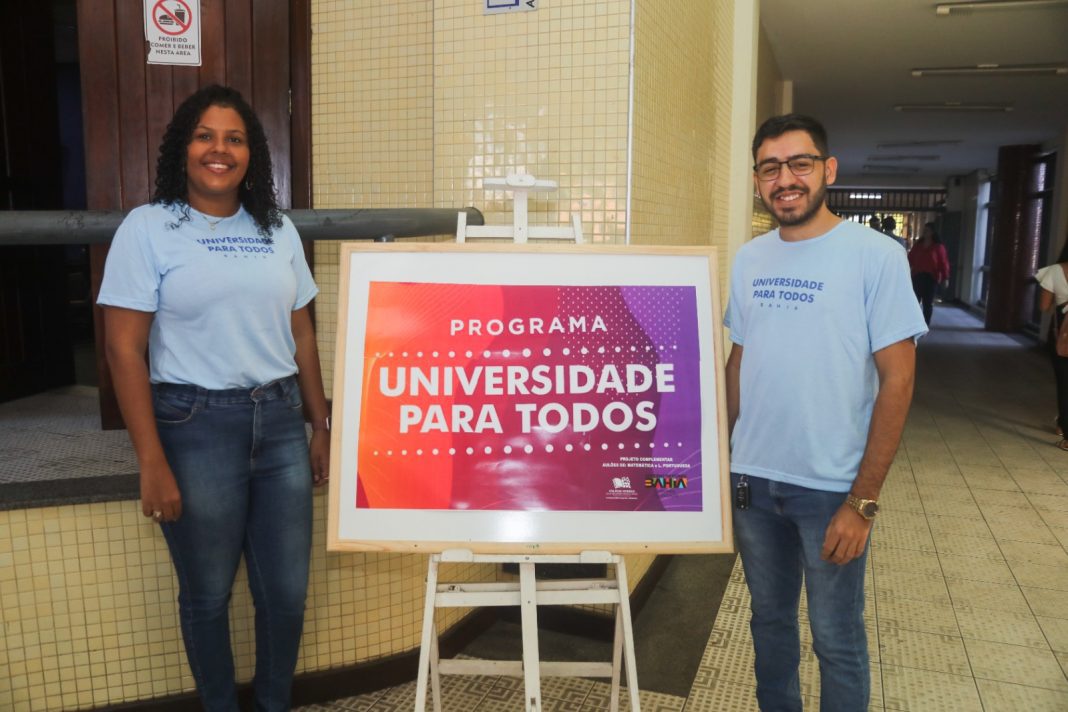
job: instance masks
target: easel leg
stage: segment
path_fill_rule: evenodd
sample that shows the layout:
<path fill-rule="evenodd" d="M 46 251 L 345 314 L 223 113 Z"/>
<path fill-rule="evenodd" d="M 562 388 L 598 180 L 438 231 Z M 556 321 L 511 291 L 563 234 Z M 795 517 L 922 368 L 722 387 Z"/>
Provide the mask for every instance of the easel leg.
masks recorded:
<path fill-rule="evenodd" d="M 441 696 L 442 692 L 441 685 L 441 679 L 439 671 L 439 649 L 438 638 L 436 631 L 431 637 L 430 678 L 430 683 L 434 712 L 442 712 L 443 709 Z"/>
<path fill-rule="evenodd" d="M 609 712 L 618 712 L 619 704 L 620 680 L 620 671 L 623 647 L 623 631 L 621 606 L 617 605 L 615 619 L 615 632 L 613 642 L 612 673 L 611 680 L 610 703 Z"/>
<path fill-rule="evenodd" d="M 629 591 L 624 560 L 623 556 L 615 556 L 617 582 L 619 594 L 619 610 L 622 619 L 625 666 L 626 670 L 631 712 L 640 712 L 639 691 L 636 669 L 636 656 L 634 646 L 633 629 L 629 604 Z"/>
<path fill-rule="evenodd" d="M 425 712 L 427 681 L 430 665 L 430 658 L 432 654 L 436 657 L 437 646 L 431 644 L 436 636 L 434 621 L 435 603 L 439 561 L 439 557 L 436 553 L 429 558 L 422 633 L 418 670 L 416 698 L 414 712 Z M 435 689 L 436 712 L 440 709 L 440 696 Z"/>
<path fill-rule="evenodd" d="M 525 712 L 541 712 L 540 679 L 540 667 L 539 658 L 535 567 L 535 563 L 520 563 L 520 590 L 524 680 L 525 686 Z"/>

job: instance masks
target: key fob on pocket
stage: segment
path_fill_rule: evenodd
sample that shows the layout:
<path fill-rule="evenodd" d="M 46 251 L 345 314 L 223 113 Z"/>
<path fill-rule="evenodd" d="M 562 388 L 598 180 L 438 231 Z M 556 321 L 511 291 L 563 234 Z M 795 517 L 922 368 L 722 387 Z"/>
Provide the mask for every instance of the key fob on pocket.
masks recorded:
<path fill-rule="evenodd" d="M 743 510 L 747 510 L 750 505 L 750 488 L 747 477 L 742 475 L 735 486 L 734 495 L 734 503 L 736 509 Z"/>

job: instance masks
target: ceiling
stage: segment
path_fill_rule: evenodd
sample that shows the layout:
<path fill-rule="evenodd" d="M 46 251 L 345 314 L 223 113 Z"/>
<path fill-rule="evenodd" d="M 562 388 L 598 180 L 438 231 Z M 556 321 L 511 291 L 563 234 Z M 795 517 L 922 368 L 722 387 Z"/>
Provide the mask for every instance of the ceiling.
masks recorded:
<path fill-rule="evenodd" d="M 943 186 L 947 176 L 967 174 L 978 169 L 995 172 L 998 146 L 1020 144 L 1052 144 L 1068 132 L 1068 75 L 1008 77 L 968 76 L 916 78 L 911 75 L 912 68 L 999 64 L 1068 63 L 1068 4 L 1000 9 L 958 10 L 945 17 L 935 14 L 936 0 L 760 0 L 760 21 L 769 39 L 783 78 L 793 81 L 794 110 L 815 116 L 827 126 L 832 152 L 839 160 L 838 186 Z M 895 104 L 944 102 L 1009 103 L 1015 110 L 1001 113 L 898 112 Z M 939 145 L 916 145 L 911 142 L 958 142 Z"/>

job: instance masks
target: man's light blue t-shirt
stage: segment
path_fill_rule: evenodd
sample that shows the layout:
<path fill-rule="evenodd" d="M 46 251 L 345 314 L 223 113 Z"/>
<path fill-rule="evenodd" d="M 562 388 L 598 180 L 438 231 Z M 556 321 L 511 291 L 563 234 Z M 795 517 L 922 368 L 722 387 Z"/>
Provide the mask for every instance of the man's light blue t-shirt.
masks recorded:
<path fill-rule="evenodd" d="M 108 253 L 98 304 L 155 313 L 149 336 L 150 382 L 193 384 L 209 389 L 248 388 L 294 374 L 297 370 L 291 322 L 292 312 L 308 304 L 318 292 L 306 261 L 298 234 L 288 218 L 266 238 L 259 234 L 255 222 L 244 209 L 214 224 L 216 220 L 189 208 L 190 220 L 180 221 L 181 208 L 146 204 L 131 211 L 118 228 Z"/>
<path fill-rule="evenodd" d="M 733 269 L 729 304 L 724 322 L 733 342 L 744 347 L 740 378 L 740 412 L 731 439 L 731 471 L 821 490 L 848 492 L 863 456 L 879 380 L 872 354 L 901 340 L 922 336 L 927 329 L 912 288 L 905 252 L 885 235 L 845 220 L 820 237 L 794 242 L 782 241 L 776 229 L 740 247 Z"/>

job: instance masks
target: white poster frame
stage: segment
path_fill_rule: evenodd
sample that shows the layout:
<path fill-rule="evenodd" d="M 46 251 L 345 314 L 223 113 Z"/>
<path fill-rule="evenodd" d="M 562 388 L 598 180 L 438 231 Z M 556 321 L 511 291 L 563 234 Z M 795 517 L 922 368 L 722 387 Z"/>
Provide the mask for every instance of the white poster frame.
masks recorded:
<path fill-rule="evenodd" d="M 732 553 L 726 408 L 717 260 L 714 248 L 424 243 L 343 243 L 340 249 L 336 355 L 334 360 L 333 409 L 327 549 L 333 551 L 441 552 L 458 548 L 480 553 L 563 554 L 600 550 L 623 553 Z M 375 509 L 356 507 L 357 462 L 368 294 L 370 282 L 595 286 L 692 286 L 696 289 L 701 382 L 702 507 L 699 512 Z"/>

